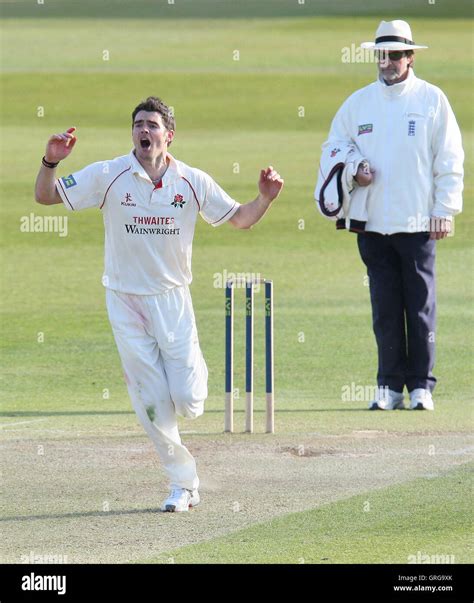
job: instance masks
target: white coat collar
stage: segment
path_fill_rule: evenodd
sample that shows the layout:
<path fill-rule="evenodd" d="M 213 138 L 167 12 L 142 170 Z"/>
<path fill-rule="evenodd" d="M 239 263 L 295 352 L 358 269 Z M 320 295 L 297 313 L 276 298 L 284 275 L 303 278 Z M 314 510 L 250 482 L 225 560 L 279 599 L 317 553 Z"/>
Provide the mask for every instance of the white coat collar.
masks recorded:
<path fill-rule="evenodd" d="M 417 79 L 414 73 L 412 68 L 410 67 L 408 77 L 404 81 L 390 86 L 388 86 L 380 75 L 378 79 L 378 83 L 384 97 L 390 99 L 394 99 L 402 96 L 406 94 L 412 87 Z"/>

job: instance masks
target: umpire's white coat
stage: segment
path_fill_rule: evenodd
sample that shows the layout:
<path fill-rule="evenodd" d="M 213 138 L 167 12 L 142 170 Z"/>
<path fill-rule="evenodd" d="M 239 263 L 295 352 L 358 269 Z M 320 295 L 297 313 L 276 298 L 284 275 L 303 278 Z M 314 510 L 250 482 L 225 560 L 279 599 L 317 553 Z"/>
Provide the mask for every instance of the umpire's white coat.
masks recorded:
<path fill-rule="evenodd" d="M 387 234 L 426 231 L 430 216 L 449 218 L 462 211 L 463 170 L 464 156 L 460 131 L 453 112 L 445 95 L 440 89 L 416 77 L 411 68 L 406 81 L 390 86 L 379 80 L 355 92 L 343 104 L 333 120 L 328 140 L 325 144 L 329 147 L 354 143 L 362 156 L 366 158 L 375 171 L 373 183 L 367 188 L 367 219 L 366 230 Z"/>

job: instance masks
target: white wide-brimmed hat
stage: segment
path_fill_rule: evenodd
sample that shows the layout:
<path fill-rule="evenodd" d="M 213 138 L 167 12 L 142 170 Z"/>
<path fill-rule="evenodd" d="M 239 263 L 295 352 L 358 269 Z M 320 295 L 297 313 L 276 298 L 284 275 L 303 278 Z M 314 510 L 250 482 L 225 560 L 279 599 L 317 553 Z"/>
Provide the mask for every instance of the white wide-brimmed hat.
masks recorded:
<path fill-rule="evenodd" d="M 375 42 L 365 42 L 361 44 L 362 48 L 386 50 L 389 51 L 404 50 L 427 49 L 427 46 L 418 45 L 413 42 L 411 28 L 407 22 L 400 20 L 395 20 L 389 22 L 381 21 L 377 30 Z"/>

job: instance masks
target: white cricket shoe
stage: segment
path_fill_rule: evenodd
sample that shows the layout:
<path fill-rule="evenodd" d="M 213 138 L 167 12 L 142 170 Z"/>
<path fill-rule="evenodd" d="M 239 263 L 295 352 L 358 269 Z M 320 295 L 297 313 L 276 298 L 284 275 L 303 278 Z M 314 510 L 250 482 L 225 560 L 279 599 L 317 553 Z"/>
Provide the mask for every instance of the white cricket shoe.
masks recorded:
<path fill-rule="evenodd" d="M 430 391 L 422 388 L 418 388 L 410 391 L 410 409 L 415 410 L 434 410 L 434 402 Z"/>
<path fill-rule="evenodd" d="M 405 407 L 403 402 L 404 398 L 403 393 L 399 393 L 392 390 L 386 387 L 379 387 L 376 394 L 375 399 L 369 403 L 369 410 L 387 410 L 404 409 Z"/>
<path fill-rule="evenodd" d="M 183 488 L 172 488 L 168 497 L 163 503 L 162 508 L 162 512 L 187 512 L 190 507 L 194 507 L 198 505 L 200 501 L 199 493 L 197 489 L 191 490 L 193 491 Z"/>

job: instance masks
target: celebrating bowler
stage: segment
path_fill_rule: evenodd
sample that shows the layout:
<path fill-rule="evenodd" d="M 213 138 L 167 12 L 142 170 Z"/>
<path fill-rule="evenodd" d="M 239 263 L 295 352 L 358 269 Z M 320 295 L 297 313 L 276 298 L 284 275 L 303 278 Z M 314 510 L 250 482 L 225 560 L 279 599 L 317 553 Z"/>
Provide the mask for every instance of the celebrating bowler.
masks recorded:
<path fill-rule="evenodd" d="M 168 106 L 156 97 L 149 97 L 135 108 L 132 114 L 133 151 L 109 161 L 94 163 L 68 176 L 56 179 L 56 166 L 71 153 L 76 143 L 75 127 L 49 138 L 36 183 L 36 201 L 46 205 L 63 203 L 71 211 L 95 207 L 102 211 L 105 229 L 105 269 L 103 278 L 108 314 L 123 367 L 128 390 L 135 412 L 158 452 L 170 481 L 170 494 L 161 507 L 165 511 L 186 511 L 199 503 L 199 482 L 195 460 L 181 440 L 178 430 L 177 415 L 195 419 L 203 413 L 207 390 L 208 371 L 199 344 L 190 292 L 192 243 L 198 213 L 213 227 L 229 222 L 236 228 L 248 229 L 264 215 L 283 187 L 283 180 L 271 166 L 260 172 L 258 196 L 251 202 L 241 205 L 230 197 L 209 175 L 174 158 L 167 152 L 175 134 L 175 120 Z"/>

